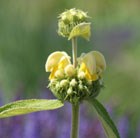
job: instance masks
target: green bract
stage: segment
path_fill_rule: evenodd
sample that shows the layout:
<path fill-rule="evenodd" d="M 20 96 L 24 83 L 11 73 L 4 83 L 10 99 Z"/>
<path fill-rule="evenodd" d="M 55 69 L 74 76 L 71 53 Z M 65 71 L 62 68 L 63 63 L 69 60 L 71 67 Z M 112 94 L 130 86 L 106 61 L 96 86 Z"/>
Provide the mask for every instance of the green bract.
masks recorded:
<path fill-rule="evenodd" d="M 59 79 L 59 78 L 54 79 L 50 82 L 48 86 L 56 97 L 61 100 L 64 101 L 68 101 L 75 104 L 79 103 L 84 100 L 91 98 L 95 98 L 99 93 L 101 88 L 103 87 L 102 80 L 103 79 L 99 79 L 95 81 L 89 81 L 84 78 L 79 78 L 76 76 L 72 76 L 74 77 L 66 77 Z"/>

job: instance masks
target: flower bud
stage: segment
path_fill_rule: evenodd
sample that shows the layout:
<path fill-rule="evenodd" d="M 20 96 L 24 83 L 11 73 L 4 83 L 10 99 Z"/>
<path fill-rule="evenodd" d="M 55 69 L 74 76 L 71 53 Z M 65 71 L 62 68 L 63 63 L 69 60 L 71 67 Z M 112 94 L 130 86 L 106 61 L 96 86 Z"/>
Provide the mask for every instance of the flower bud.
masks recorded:
<path fill-rule="evenodd" d="M 65 74 L 70 77 L 75 75 L 76 71 L 73 65 L 71 64 L 70 64 L 66 66 L 65 70 Z"/>
<path fill-rule="evenodd" d="M 75 87 L 77 85 L 77 81 L 74 79 L 72 79 L 70 83 L 70 86 Z"/>
<path fill-rule="evenodd" d="M 59 78 L 63 78 L 64 76 L 64 70 L 62 69 L 60 69 L 55 72 L 55 77 Z"/>
<path fill-rule="evenodd" d="M 62 80 L 60 83 L 60 87 L 65 87 L 69 84 L 68 80 Z"/>
<path fill-rule="evenodd" d="M 87 22 L 87 20 L 89 17 L 88 18 L 87 13 L 77 9 L 71 9 L 69 10 L 64 11 L 66 12 L 61 13 L 59 17 L 57 18 L 59 18 L 58 25 L 58 34 L 64 37 L 69 37 L 69 35 L 73 28 L 77 25 L 84 22 Z"/>
<path fill-rule="evenodd" d="M 57 90 L 58 89 L 60 88 L 60 84 L 58 83 L 57 82 L 55 86 Z"/>
<path fill-rule="evenodd" d="M 78 86 L 80 90 L 83 90 L 84 88 L 82 84 L 79 84 Z"/>
<path fill-rule="evenodd" d="M 83 71 L 79 71 L 78 76 L 79 79 L 84 79 L 85 77 L 85 73 Z"/>
<path fill-rule="evenodd" d="M 70 95 L 73 93 L 72 89 L 70 87 L 67 91 L 67 94 Z"/>

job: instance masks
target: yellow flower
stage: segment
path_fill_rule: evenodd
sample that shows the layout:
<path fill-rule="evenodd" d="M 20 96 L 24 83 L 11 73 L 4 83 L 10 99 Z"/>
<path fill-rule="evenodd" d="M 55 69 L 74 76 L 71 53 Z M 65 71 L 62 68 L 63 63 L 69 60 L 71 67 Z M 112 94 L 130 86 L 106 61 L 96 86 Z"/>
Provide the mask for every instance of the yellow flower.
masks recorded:
<path fill-rule="evenodd" d="M 56 76 L 62 76 L 64 73 L 64 68 L 71 63 L 70 60 L 70 58 L 66 52 L 57 51 L 57 52 L 52 53 L 48 58 L 46 63 L 45 66 L 46 72 L 51 72 L 50 76 L 49 77 L 50 80 L 54 78 L 56 74 Z"/>
<path fill-rule="evenodd" d="M 75 8 L 73 9 L 67 10 L 59 15 L 58 26 L 58 34 L 64 37 L 68 37 L 70 39 L 73 37 L 77 36 L 81 36 L 87 39 L 89 38 L 88 36 L 90 32 L 90 23 L 87 22 L 89 21 L 87 21 L 89 17 L 86 12 L 80 11 L 82 10 L 76 9 Z M 75 27 L 76 27 L 75 30 L 74 28 Z M 73 29 L 74 29 L 74 31 L 72 31 Z M 82 29 L 81 31 L 79 30 Z M 71 30 L 72 32 L 71 34 Z M 84 24 L 81 24 L 82 23 Z"/>
<path fill-rule="evenodd" d="M 106 67 L 106 63 L 104 57 L 100 52 L 96 51 L 92 51 L 86 54 L 82 54 L 82 55 L 79 59 L 78 61 L 80 65 L 79 71 L 79 75 L 82 72 L 86 73 L 85 74 L 85 76 L 87 80 L 91 80 L 94 81 L 98 79 L 101 74 L 105 69 Z"/>
<path fill-rule="evenodd" d="M 89 52 L 93 55 L 94 55 L 96 61 L 97 69 L 99 69 L 102 73 L 106 68 L 106 62 L 104 57 L 103 54 L 97 51 L 93 51 Z"/>
<path fill-rule="evenodd" d="M 80 67 L 79 66 L 78 73 L 78 78 L 82 79 L 85 78 L 90 81 L 94 81 L 100 78 L 102 74 L 102 73 L 106 68 L 106 63 L 104 57 L 100 52 L 96 51 L 92 51 L 86 54 L 82 54 L 80 58 L 78 58 L 78 63 Z M 52 53 L 48 58 L 45 66 L 46 70 L 46 72 L 51 72 L 49 79 L 52 80 L 55 78 L 61 78 L 65 77 L 65 75 L 69 77 L 76 75 L 76 69 L 71 63 L 70 58 L 66 52 L 57 51 L 57 52 Z"/>

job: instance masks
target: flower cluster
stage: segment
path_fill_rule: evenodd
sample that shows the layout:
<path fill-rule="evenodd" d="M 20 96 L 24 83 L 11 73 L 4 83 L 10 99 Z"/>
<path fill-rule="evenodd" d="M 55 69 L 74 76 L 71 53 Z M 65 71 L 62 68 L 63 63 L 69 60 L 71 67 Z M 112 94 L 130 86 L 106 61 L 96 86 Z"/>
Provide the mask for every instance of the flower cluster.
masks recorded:
<path fill-rule="evenodd" d="M 68 101 L 72 103 L 76 103 L 88 98 L 97 96 L 99 93 L 100 89 L 103 85 L 102 80 L 102 74 L 106 67 L 106 63 L 104 57 L 100 52 L 96 51 L 92 51 L 86 54 L 82 54 L 77 60 L 78 64 L 77 67 L 74 67 L 71 62 L 70 57 L 66 52 L 57 51 L 57 52 L 52 53 L 48 58 L 45 66 L 46 70 L 46 72 L 51 72 L 49 77 L 50 83 L 49 82 L 49 87 L 55 96 L 59 99 L 63 101 Z"/>
<path fill-rule="evenodd" d="M 61 100 L 64 101 L 68 101 L 72 103 L 76 103 L 81 102 L 81 101 L 92 97 L 96 97 L 99 93 L 102 86 L 103 88 L 102 74 L 103 72 L 106 68 L 106 63 L 104 57 L 100 52 L 96 51 L 92 51 L 88 53 L 83 53 L 78 59 L 76 54 L 77 50 L 76 42 L 76 38 L 80 36 L 88 40 L 89 40 L 90 34 L 91 34 L 90 30 L 90 24 L 88 21 L 89 15 L 88 17 L 87 13 L 77 9 L 70 9 L 60 14 L 58 22 L 58 32 L 61 36 L 66 37 L 68 37 L 68 40 L 72 39 L 73 44 L 72 42 L 73 51 L 72 49 L 73 59 L 73 65 L 71 62 L 71 58 L 66 52 L 62 51 L 58 51 L 51 54 L 48 58 L 45 66 L 46 70 L 46 72 L 50 72 L 50 74 L 49 78 L 50 82 L 48 86 L 56 97 Z"/>
<path fill-rule="evenodd" d="M 59 18 L 58 23 L 58 34 L 64 37 L 69 37 L 71 32 L 72 32 L 73 28 L 77 26 L 78 25 L 82 25 L 84 23 L 88 23 L 88 21 L 87 21 L 89 17 L 88 18 L 87 13 L 77 9 L 71 9 L 69 10 L 64 11 L 66 12 L 61 13 L 59 17 L 57 18 Z"/>

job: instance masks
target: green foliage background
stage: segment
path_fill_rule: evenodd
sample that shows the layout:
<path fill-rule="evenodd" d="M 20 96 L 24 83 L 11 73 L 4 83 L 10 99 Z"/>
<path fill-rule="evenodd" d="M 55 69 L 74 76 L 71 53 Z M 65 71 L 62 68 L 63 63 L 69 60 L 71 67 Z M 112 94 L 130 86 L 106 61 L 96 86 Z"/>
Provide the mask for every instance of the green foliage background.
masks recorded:
<path fill-rule="evenodd" d="M 7 0 L 1 0 L 0 3 L 0 88 L 6 99 L 10 99 L 19 88 L 24 92 L 25 96 L 29 96 L 37 94 L 38 91 L 46 87 L 48 79 L 48 75 L 45 71 L 45 63 L 49 54 L 57 50 L 63 50 L 71 54 L 71 42 L 57 35 L 57 15 L 67 9 L 75 7 L 87 11 L 91 17 L 92 27 L 92 34 L 90 43 L 80 38 L 78 42 L 78 55 L 83 52 L 87 52 L 91 50 L 99 50 L 105 55 L 107 62 L 107 69 L 104 76 L 105 84 L 106 88 L 101 93 L 99 97 L 102 101 L 107 102 L 111 99 L 113 104 L 118 106 L 119 113 L 128 112 L 134 116 L 134 121 L 138 118 L 140 110 L 139 109 L 140 102 L 139 98 L 140 94 L 140 64 L 139 60 L 140 56 L 140 20 L 139 16 L 140 10 L 139 6 L 140 2 L 139 0 L 117 0 L 119 1 L 111 0 L 101 0 L 103 1 L 95 0 L 91 1 L 87 0 L 80 1 L 76 0 L 69 1 L 63 0 L 58 1 L 52 0 Z"/>

